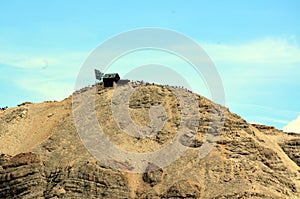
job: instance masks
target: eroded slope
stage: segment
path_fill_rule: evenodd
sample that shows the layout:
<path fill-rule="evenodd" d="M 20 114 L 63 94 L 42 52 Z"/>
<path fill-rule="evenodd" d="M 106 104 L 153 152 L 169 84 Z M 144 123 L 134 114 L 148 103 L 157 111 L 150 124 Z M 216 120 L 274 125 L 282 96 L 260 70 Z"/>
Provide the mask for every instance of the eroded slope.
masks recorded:
<path fill-rule="evenodd" d="M 199 127 L 185 154 L 168 166 L 152 171 L 150 168 L 157 167 L 150 162 L 144 173 L 137 174 L 117 171 L 92 157 L 83 145 L 77 133 L 72 115 L 72 100 L 68 98 L 61 102 L 47 102 L 39 104 L 25 104 L 19 107 L 8 109 L 0 113 L 0 153 L 7 154 L 0 157 L 0 198 L 39 198 L 144 198 L 295 198 L 300 197 L 299 192 L 299 142 L 300 136 L 293 134 L 289 135 L 270 127 L 249 124 L 238 115 L 230 113 L 228 109 L 212 103 L 205 98 L 197 95 L 196 98 L 199 104 Z M 154 136 L 143 139 L 138 139 L 123 133 L 114 120 L 110 108 L 111 98 L 113 94 L 113 88 L 104 88 L 98 84 L 95 100 L 98 121 L 105 127 L 107 136 L 113 143 L 126 150 L 138 153 L 155 151 L 171 142 L 180 123 L 181 108 L 168 86 L 144 85 L 131 96 L 129 107 L 130 115 L 137 124 L 146 125 L 150 123 L 149 110 L 152 105 L 159 104 L 165 107 L 167 116 L 164 128 Z M 205 158 L 199 159 L 199 149 L 204 142 L 207 133 L 215 132 L 218 128 L 221 132 L 220 137 L 212 151 Z M 183 145 L 187 145 L 184 137 L 179 141 Z M 218 121 L 220 115 L 225 114 L 223 120 Z M 183 89 L 179 92 L 189 92 Z M 120 166 L 125 165 L 121 161 Z M 214 124 L 210 122 L 215 119 Z"/>

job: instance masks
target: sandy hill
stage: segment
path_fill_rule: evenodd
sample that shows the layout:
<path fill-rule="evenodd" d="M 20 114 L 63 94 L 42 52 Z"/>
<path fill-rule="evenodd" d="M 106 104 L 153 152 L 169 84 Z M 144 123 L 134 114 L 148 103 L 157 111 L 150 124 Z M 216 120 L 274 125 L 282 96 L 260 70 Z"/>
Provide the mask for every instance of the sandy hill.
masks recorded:
<path fill-rule="evenodd" d="M 161 167 L 147 163 L 155 170 L 146 170 L 142 173 L 133 173 L 129 171 L 131 166 L 122 161 L 117 164 L 109 165 L 94 158 L 85 147 L 79 137 L 75 126 L 72 110 L 72 96 L 60 102 L 46 102 L 38 104 L 26 103 L 0 112 L 0 168 L 0 198 L 300 198 L 300 135 L 285 133 L 272 127 L 249 124 L 239 116 L 199 95 L 195 96 L 199 104 L 198 109 L 200 125 L 189 143 L 184 136 L 177 141 L 188 148 L 181 157 L 166 167 Z M 182 115 L 180 104 L 173 93 L 174 89 L 185 97 L 189 92 L 184 89 L 151 84 L 141 86 L 131 95 L 129 103 L 129 112 L 136 124 L 147 125 L 151 122 L 149 111 L 151 106 L 157 104 L 164 106 L 167 115 L 163 128 L 156 134 L 143 139 L 123 133 L 117 125 L 111 112 L 111 99 L 113 95 L 114 88 L 104 88 L 100 85 L 76 91 L 83 93 L 96 88 L 95 103 L 97 120 L 101 123 L 108 139 L 117 146 L 127 151 L 138 153 L 152 152 L 168 145 L 176 135 Z M 206 134 L 218 129 L 221 133 L 215 147 L 203 158 L 199 158 L 199 149 L 205 142 Z M 221 121 L 214 121 L 215 127 L 211 122 L 215 116 L 225 115 Z M 115 165 L 126 167 L 128 171 L 117 169 Z"/>

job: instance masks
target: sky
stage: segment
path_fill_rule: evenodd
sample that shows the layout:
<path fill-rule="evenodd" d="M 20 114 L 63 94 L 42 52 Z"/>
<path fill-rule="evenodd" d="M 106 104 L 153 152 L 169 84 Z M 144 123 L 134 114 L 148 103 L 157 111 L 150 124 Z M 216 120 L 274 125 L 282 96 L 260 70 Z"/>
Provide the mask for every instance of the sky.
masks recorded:
<path fill-rule="evenodd" d="M 240 115 L 249 122 L 271 125 L 281 129 L 300 132 L 300 91 L 300 26 L 299 22 L 300 14 L 300 1 L 294 0 L 279 1 L 275 0 L 230 1 L 185 1 L 181 0 L 165 1 L 154 0 L 150 1 L 89 1 L 61 1 L 57 0 L 47 1 L 41 1 L 29 0 L 25 1 L 3 0 L 0 5 L 0 107 L 8 106 L 12 107 L 25 101 L 40 102 L 47 100 L 61 100 L 69 96 L 73 91 L 77 76 L 82 65 L 93 50 L 108 39 L 121 33 L 139 28 L 153 27 L 173 30 L 194 40 L 203 48 L 213 62 L 222 80 L 226 98 L 226 105 L 231 111 Z M 155 60 L 167 56 L 162 53 L 158 54 L 146 52 L 141 56 L 136 55 L 131 59 L 125 58 L 118 63 L 127 63 L 134 58 L 152 56 Z M 178 72 L 182 73 L 186 70 L 182 65 Z M 208 95 L 204 92 L 199 94 Z"/>

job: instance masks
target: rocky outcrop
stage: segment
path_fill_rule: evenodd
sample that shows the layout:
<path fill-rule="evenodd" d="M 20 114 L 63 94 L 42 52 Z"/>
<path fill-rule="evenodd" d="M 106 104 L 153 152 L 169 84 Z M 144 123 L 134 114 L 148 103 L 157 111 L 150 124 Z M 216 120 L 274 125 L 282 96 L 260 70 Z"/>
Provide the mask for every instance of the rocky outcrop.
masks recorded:
<path fill-rule="evenodd" d="M 97 165 L 86 163 L 88 164 L 77 165 L 66 167 L 57 168 L 54 170 L 47 171 L 47 187 L 43 195 L 47 198 L 57 197 L 70 198 L 130 198 L 128 184 L 126 179 L 121 173 L 108 169 L 102 168 Z"/>
<path fill-rule="evenodd" d="M 162 182 L 163 169 L 160 168 L 156 165 L 152 163 L 148 163 L 148 167 L 146 169 L 144 175 L 143 173 L 143 178 L 144 182 L 148 183 L 152 186 L 154 186 Z"/>
<path fill-rule="evenodd" d="M 44 192 L 47 184 L 46 176 L 44 170 L 42 162 L 38 155 L 31 153 L 23 153 L 16 156 L 8 158 L 2 159 L 0 167 L 0 198 L 40 198 L 44 196 Z"/>
<path fill-rule="evenodd" d="M 187 180 L 183 180 L 175 183 L 167 190 L 167 192 L 162 195 L 161 198 L 190 198 L 188 199 L 199 198 L 200 196 L 200 188 L 198 184 L 198 183 L 186 181 Z"/>
<path fill-rule="evenodd" d="M 277 135 L 283 132 L 283 131 L 277 129 L 273 126 L 268 126 L 260 124 L 250 124 L 253 126 L 266 134 L 271 135 Z"/>
<path fill-rule="evenodd" d="M 287 155 L 300 167 L 300 138 L 296 139 L 294 139 L 281 143 L 280 145 Z"/>
<path fill-rule="evenodd" d="M 8 158 L 2 158 L 0 173 L 0 198 L 130 198 L 127 180 L 121 173 L 100 166 L 95 164 L 85 163 L 71 166 L 47 168 L 36 153 L 23 153 L 16 156 Z"/>

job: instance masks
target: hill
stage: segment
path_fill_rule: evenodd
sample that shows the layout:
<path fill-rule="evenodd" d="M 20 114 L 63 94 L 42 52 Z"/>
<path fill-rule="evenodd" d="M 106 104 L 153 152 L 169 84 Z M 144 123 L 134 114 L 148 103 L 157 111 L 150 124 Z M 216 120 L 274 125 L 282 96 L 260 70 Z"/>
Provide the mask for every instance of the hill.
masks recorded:
<path fill-rule="evenodd" d="M 300 134 L 285 133 L 272 127 L 250 124 L 239 116 L 199 95 L 193 94 L 197 100 L 200 125 L 190 141 L 184 136 L 178 139 L 179 144 L 187 148 L 185 152 L 176 160 L 164 167 L 147 162 L 148 166 L 143 173 L 130 172 L 131 165 L 121 162 L 116 162 L 108 164 L 93 157 L 83 144 L 77 132 L 72 111 L 77 108 L 76 101 L 72 102 L 72 95 L 61 102 L 45 102 L 37 104 L 25 103 L 19 106 L 0 111 L 0 168 L 0 198 L 300 198 Z M 131 95 L 129 103 L 129 114 L 135 123 L 143 126 L 151 124 L 151 119 L 149 111 L 153 105 L 162 105 L 165 109 L 166 116 L 163 128 L 153 136 L 148 136 L 144 138 L 134 137 L 122 132 L 115 120 L 111 110 L 111 100 L 113 96 L 114 88 L 103 88 L 101 84 L 83 89 L 77 93 L 87 93 L 95 89 L 95 102 L 96 116 L 110 142 L 124 150 L 135 153 L 151 153 L 169 145 L 177 133 L 183 113 L 179 102 L 174 94 L 174 90 L 184 96 L 192 93 L 184 89 L 151 84 L 142 85 Z M 216 144 L 206 157 L 199 158 L 199 150 L 207 140 L 206 135 L 216 130 L 220 131 Z M 215 116 L 222 116 L 220 121 L 214 120 Z"/>

